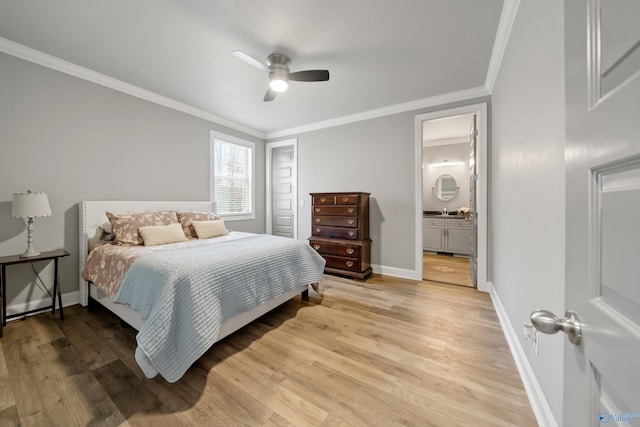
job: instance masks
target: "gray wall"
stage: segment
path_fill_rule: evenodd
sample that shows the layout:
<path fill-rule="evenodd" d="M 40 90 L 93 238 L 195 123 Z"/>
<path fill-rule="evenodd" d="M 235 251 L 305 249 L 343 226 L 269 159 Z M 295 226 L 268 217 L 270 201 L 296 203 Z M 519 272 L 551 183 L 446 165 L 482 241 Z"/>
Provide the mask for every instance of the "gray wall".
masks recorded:
<path fill-rule="evenodd" d="M 82 80 L 0 53 L 0 256 L 22 253 L 26 247 L 26 228 L 22 220 L 11 218 L 12 193 L 29 190 L 48 193 L 53 216 L 35 219 L 35 243 L 40 251 L 64 248 L 72 254 L 61 262 L 63 293 L 76 291 L 78 286 L 78 201 L 86 200 L 209 200 L 209 131 L 214 130 L 256 141 L 257 208 L 255 220 L 234 222 L 230 225 L 233 229 L 264 233 L 264 142 L 224 127 Z M 34 275 L 28 266 L 8 267 L 8 306 L 42 297 L 40 291 L 32 286 Z M 52 268 L 38 264 L 44 283 L 51 284 Z"/>
<path fill-rule="evenodd" d="M 77 203 L 82 200 L 209 200 L 209 130 L 215 130 L 256 141 L 257 211 L 256 220 L 233 222 L 232 229 L 264 233 L 265 211 L 264 185 L 265 159 L 264 142 L 224 127 L 55 71 L 0 53 L 0 94 L 0 145 L 0 256 L 23 252 L 26 244 L 26 227 L 21 220 L 10 218 L 12 193 L 29 189 L 45 192 L 49 195 L 53 216 L 35 220 L 36 245 L 39 250 L 66 249 L 73 255 L 61 261 L 63 293 L 76 292 L 78 284 L 78 222 Z M 372 262 L 394 273 L 415 270 L 415 185 L 414 181 L 415 116 L 423 113 L 488 101 L 488 97 L 417 110 L 287 137 L 297 137 L 299 142 L 299 197 L 306 202 L 299 212 L 299 239 L 306 239 L 311 231 L 310 192 L 333 191 L 367 191 L 372 193 L 371 212 Z M 27 266 L 9 268 L 8 304 L 13 305 L 42 298 L 41 292 L 32 285 L 36 277 Z M 52 267 L 38 264 L 46 284 L 52 282 Z"/>
<path fill-rule="evenodd" d="M 455 210 L 460 207 L 470 207 L 470 188 L 469 157 L 470 153 L 469 142 L 465 143 L 424 147 L 423 150 L 423 210 L 433 210 L 442 211 L 443 208 L 447 208 L 450 212 Z M 456 181 L 458 188 L 457 194 L 450 201 L 443 201 L 437 198 L 433 188 L 438 177 L 443 174 L 447 174 L 452 176 Z M 441 162 L 446 159 L 450 162 L 459 161 L 465 162 L 463 165 L 453 166 L 446 166 L 433 168 L 429 167 L 429 163 Z"/>
<path fill-rule="evenodd" d="M 415 269 L 415 233 L 422 230 L 415 230 L 415 184 L 414 180 L 415 164 L 415 116 L 429 112 L 489 101 L 487 97 L 472 100 L 402 113 L 290 136 L 284 139 L 296 137 L 298 141 L 298 183 L 299 199 L 305 200 L 305 206 L 299 208 L 298 221 L 299 239 L 307 239 L 311 234 L 311 221 L 310 192 L 351 191 L 365 191 L 371 193 L 370 219 L 372 246 L 372 264 L 394 271 Z"/>
<path fill-rule="evenodd" d="M 501 300 L 556 420 L 561 425 L 563 393 L 563 335 L 540 335 L 540 356 L 535 354 L 530 343 L 523 340 L 521 334 L 523 322 L 528 320 L 530 312 L 538 308 L 548 309 L 556 313 L 564 314 L 565 216 L 565 182 L 564 151 L 565 131 L 563 3 L 552 0 L 537 1 L 523 0 L 520 5 L 492 96 L 491 208 L 492 252 L 492 281 Z"/>

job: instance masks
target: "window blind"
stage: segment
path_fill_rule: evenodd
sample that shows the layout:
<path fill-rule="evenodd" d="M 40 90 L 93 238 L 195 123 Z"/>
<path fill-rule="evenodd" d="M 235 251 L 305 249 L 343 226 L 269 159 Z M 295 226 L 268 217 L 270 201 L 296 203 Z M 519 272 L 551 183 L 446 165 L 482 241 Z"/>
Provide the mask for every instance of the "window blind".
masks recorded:
<path fill-rule="evenodd" d="M 217 213 L 222 215 L 227 214 L 246 214 L 251 212 L 251 148 L 244 146 L 215 139 L 213 154 L 213 180 L 215 200 L 217 204 Z"/>

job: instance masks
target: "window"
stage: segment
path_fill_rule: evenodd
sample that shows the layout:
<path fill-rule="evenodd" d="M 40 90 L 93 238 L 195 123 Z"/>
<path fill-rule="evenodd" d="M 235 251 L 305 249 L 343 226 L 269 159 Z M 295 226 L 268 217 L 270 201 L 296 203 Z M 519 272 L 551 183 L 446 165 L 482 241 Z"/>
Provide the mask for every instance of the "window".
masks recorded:
<path fill-rule="evenodd" d="M 253 163 L 255 144 L 238 138 L 212 132 L 211 137 L 211 198 L 216 204 L 216 213 L 228 220 L 255 219 L 254 200 Z"/>

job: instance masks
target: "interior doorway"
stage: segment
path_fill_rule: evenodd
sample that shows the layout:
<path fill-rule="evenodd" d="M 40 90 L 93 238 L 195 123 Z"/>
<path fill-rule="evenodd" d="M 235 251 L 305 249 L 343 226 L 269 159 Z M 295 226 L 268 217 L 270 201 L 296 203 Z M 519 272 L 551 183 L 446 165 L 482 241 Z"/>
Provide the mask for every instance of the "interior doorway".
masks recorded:
<path fill-rule="evenodd" d="M 422 121 L 423 161 L 422 165 L 423 177 L 423 280 L 471 287 L 475 287 L 475 265 L 472 261 L 475 257 L 475 205 L 473 197 L 475 193 L 475 152 L 476 118 L 473 113 Z"/>
<path fill-rule="evenodd" d="M 266 146 L 266 233 L 296 239 L 297 235 L 297 138 L 265 144 Z"/>
<path fill-rule="evenodd" d="M 420 279 L 424 278 L 425 266 L 425 242 L 428 255 L 445 254 L 463 258 L 462 263 L 466 262 L 478 290 L 488 291 L 487 272 L 487 154 L 486 146 L 487 136 L 487 103 L 482 103 L 424 114 L 416 116 L 416 207 L 416 264 Z M 447 137 L 443 136 L 438 137 L 444 146 L 462 143 L 466 148 L 466 161 L 449 158 L 434 159 L 432 163 L 445 163 L 444 167 L 461 166 L 468 175 L 459 175 L 457 181 L 453 173 L 428 174 L 432 182 L 427 183 L 423 155 L 425 140 L 423 129 L 426 122 L 462 116 L 475 117 L 474 141 L 470 141 L 468 128 L 465 135 Z M 451 198 L 450 203 L 434 204 L 432 209 L 424 202 L 426 192 L 450 193 L 452 188 L 438 188 L 439 184 L 451 186 L 451 182 L 437 184 L 437 178 L 443 175 L 450 175 L 456 182 L 454 186 L 458 192 L 461 186 L 467 196 L 459 199 Z M 456 227 L 454 221 L 472 221 L 474 228 L 472 235 L 462 227 Z M 453 218 L 443 214 L 446 207 L 446 213 L 459 213 L 458 208 L 469 208 Z M 435 269 L 443 273 L 455 267 L 446 268 L 446 262 Z M 431 224 L 425 223 L 425 212 L 433 214 Z M 470 250 L 468 242 L 471 236 L 474 250 Z M 470 144 L 476 153 L 470 158 Z M 441 240 L 435 240 L 431 240 L 434 236 Z M 463 163 L 453 165 L 454 161 Z M 453 258 L 443 259 L 451 262 Z M 430 247 L 431 243 L 437 246 Z"/>

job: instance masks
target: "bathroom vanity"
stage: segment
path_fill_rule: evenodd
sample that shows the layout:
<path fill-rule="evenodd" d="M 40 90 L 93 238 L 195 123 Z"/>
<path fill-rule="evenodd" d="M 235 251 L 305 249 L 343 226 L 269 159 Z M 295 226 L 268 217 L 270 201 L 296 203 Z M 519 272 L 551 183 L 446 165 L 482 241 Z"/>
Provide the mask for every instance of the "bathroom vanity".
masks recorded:
<path fill-rule="evenodd" d="M 471 249 L 473 227 L 467 216 L 457 215 L 446 215 L 425 213 L 422 220 L 423 230 L 423 251 L 450 253 L 457 255 L 470 255 Z"/>

